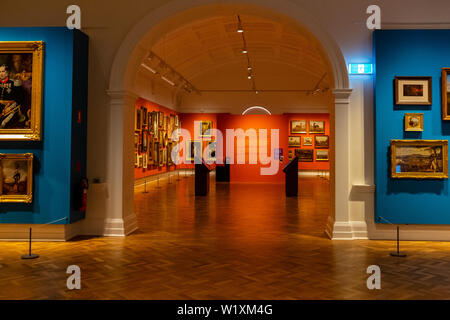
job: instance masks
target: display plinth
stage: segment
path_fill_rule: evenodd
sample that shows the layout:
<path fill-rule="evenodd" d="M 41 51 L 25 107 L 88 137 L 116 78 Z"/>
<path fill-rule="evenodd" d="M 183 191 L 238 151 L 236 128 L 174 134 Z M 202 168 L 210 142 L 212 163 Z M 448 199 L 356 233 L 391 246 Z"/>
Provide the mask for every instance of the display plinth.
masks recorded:
<path fill-rule="evenodd" d="M 298 194 L 298 157 L 296 157 L 290 161 L 285 167 L 283 171 L 285 174 L 285 184 L 286 196 L 289 197 L 296 197 Z"/>
<path fill-rule="evenodd" d="M 202 161 L 201 163 L 196 163 L 195 166 L 195 196 L 205 196 L 208 194 L 209 190 L 210 178 L 210 174 L 211 168 L 206 164 Z"/>
<path fill-rule="evenodd" d="M 216 165 L 216 182 L 230 182 L 230 164 L 225 162 L 224 164 L 220 165 Z"/>

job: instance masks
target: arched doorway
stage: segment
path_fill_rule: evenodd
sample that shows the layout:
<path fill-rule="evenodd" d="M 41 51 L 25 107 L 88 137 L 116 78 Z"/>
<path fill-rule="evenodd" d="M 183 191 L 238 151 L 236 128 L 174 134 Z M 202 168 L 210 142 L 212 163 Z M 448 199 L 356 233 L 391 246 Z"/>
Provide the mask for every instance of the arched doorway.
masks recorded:
<path fill-rule="evenodd" d="M 133 208 L 133 139 L 134 103 L 137 98 L 135 77 L 142 63 L 148 57 L 148 51 L 160 38 L 178 25 L 204 19 L 216 13 L 221 15 L 251 14 L 276 20 L 283 16 L 288 17 L 296 28 L 303 28 L 313 35 L 322 48 L 332 72 L 331 81 L 334 102 L 330 110 L 332 136 L 336 137 L 330 156 L 331 160 L 331 209 L 327 231 L 330 237 L 339 238 L 341 234 L 348 234 L 352 232 L 348 214 L 348 184 L 349 178 L 348 161 L 348 113 L 349 97 L 351 93 L 345 61 L 338 46 L 311 18 L 303 9 L 286 0 L 279 1 L 273 0 L 258 1 L 248 0 L 238 5 L 226 5 L 219 1 L 209 0 L 199 1 L 194 8 L 190 0 L 176 0 L 153 11 L 141 20 L 126 37 L 117 53 L 112 67 L 109 91 L 111 97 L 110 110 L 110 129 L 109 158 L 107 180 L 111 185 L 111 194 L 107 212 L 117 234 L 128 234 L 137 228 Z"/>

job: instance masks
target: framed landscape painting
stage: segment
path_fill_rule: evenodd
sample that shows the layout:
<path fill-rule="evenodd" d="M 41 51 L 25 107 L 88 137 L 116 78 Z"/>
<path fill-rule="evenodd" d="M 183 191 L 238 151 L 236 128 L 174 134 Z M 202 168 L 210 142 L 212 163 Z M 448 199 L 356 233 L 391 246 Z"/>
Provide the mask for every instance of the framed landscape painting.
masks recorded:
<path fill-rule="evenodd" d="M 316 135 L 315 138 L 315 148 L 328 148 L 329 146 L 329 136 L 327 135 Z"/>
<path fill-rule="evenodd" d="M 303 140 L 303 145 L 306 146 L 312 146 L 313 144 L 313 137 L 304 137 Z"/>
<path fill-rule="evenodd" d="M 434 179 L 444 179 L 448 178 L 448 140 L 391 140 L 391 178 Z"/>
<path fill-rule="evenodd" d="M 29 153 L 25 154 L 0 154 L 0 179 L 1 183 L 0 194 L 0 202 L 7 202 L 16 203 L 20 202 L 25 203 L 32 203 L 33 162 L 33 154 Z"/>
<path fill-rule="evenodd" d="M 300 162 L 313 162 L 314 160 L 314 150 L 312 149 L 295 149 L 295 154 L 299 159 Z"/>
<path fill-rule="evenodd" d="M 0 140 L 41 140 L 41 128 L 43 81 L 43 71 L 44 41 L 22 41 L 20 42 L 0 42 Z"/>
<path fill-rule="evenodd" d="M 306 120 L 291 120 L 290 123 L 290 133 L 292 134 L 296 134 L 307 133 L 307 124 Z"/>
<path fill-rule="evenodd" d="M 316 161 L 329 161 L 329 154 L 328 150 L 316 150 Z"/>
<path fill-rule="evenodd" d="M 432 77 L 425 76 L 427 77 L 395 77 L 395 105 L 432 105 Z"/>
<path fill-rule="evenodd" d="M 301 146 L 301 136 L 289 136 L 288 139 L 288 146 L 291 147 L 297 147 Z"/>
<path fill-rule="evenodd" d="M 310 134 L 315 133 L 319 133 L 317 134 L 324 133 L 325 133 L 325 122 L 323 121 L 310 120 L 309 127 L 309 132 Z"/>

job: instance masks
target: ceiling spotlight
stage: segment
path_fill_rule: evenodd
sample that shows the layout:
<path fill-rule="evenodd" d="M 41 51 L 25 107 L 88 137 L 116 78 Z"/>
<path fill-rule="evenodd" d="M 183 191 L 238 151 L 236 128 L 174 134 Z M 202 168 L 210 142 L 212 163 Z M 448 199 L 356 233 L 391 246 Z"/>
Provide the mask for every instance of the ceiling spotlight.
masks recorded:
<path fill-rule="evenodd" d="M 247 49 L 243 49 L 242 53 L 245 54 L 249 53 L 248 52 Z"/>
<path fill-rule="evenodd" d="M 243 33 L 244 32 L 241 25 L 240 27 L 239 25 L 237 32 L 239 33 Z"/>
<path fill-rule="evenodd" d="M 251 79 L 253 77 L 250 75 L 248 75 L 248 79 Z"/>
<path fill-rule="evenodd" d="M 258 92 L 256 89 L 255 94 L 259 94 L 259 90 Z"/>
<path fill-rule="evenodd" d="M 250 70 L 251 72 L 252 68 L 250 66 L 247 68 L 249 72 Z"/>

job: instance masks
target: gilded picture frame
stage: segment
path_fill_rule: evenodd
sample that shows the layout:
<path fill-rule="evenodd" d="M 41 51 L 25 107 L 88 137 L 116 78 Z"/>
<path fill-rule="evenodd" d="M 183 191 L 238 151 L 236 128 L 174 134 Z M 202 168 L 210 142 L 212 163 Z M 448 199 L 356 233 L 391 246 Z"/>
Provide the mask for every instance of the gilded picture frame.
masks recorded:
<path fill-rule="evenodd" d="M 38 141 L 42 140 L 42 111 L 43 95 L 44 41 L 0 41 L 0 80 L 7 82 L 0 83 L 0 140 Z"/>
<path fill-rule="evenodd" d="M 319 150 L 315 150 L 316 152 L 316 156 L 315 160 L 318 161 L 329 161 L 329 150 L 325 149 L 324 150 L 320 149 Z"/>
<path fill-rule="evenodd" d="M 432 77 L 428 76 L 419 77 L 403 76 L 396 76 L 395 79 L 395 105 L 432 105 Z"/>
<path fill-rule="evenodd" d="M 290 123 L 290 134 L 298 134 L 307 133 L 307 121 L 305 120 L 291 120 Z"/>
<path fill-rule="evenodd" d="M 288 139 L 288 147 L 300 147 L 301 145 L 301 136 L 289 136 Z"/>
<path fill-rule="evenodd" d="M 315 148 L 320 149 L 328 149 L 329 147 L 329 136 L 327 135 L 317 135 L 314 137 L 315 141 Z"/>
<path fill-rule="evenodd" d="M 0 192 L 0 203 L 32 203 L 33 199 L 33 159 L 34 157 L 32 153 L 18 154 L 2 154 L 0 156 L 0 179 L 1 183 Z"/>
<path fill-rule="evenodd" d="M 391 154 L 391 178 L 429 179 L 448 179 L 448 140 L 391 140 L 390 152 Z"/>
<path fill-rule="evenodd" d="M 404 119 L 405 124 L 404 122 L 405 131 L 422 132 L 423 130 L 423 113 L 406 113 Z"/>
<path fill-rule="evenodd" d="M 209 134 L 207 134 L 208 130 L 212 130 L 213 128 L 213 122 L 208 120 L 202 120 L 200 121 L 199 122 L 199 137 L 211 137 L 213 132 L 209 131 Z"/>
<path fill-rule="evenodd" d="M 325 121 L 319 120 L 310 120 L 309 123 L 309 133 L 312 134 L 321 134 L 325 133 Z"/>
<path fill-rule="evenodd" d="M 450 120 L 450 68 L 442 68 L 441 79 L 441 84 L 442 104 L 442 120 Z"/>

